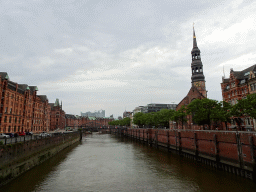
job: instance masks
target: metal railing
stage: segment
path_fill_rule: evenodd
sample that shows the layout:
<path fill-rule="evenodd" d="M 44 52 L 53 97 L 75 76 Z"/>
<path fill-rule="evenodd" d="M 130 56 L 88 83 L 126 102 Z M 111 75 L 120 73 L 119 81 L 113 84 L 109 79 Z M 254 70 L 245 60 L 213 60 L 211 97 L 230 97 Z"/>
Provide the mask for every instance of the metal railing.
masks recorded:
<path fill-rule="evenodd" d="M 24 142 L 24 143 L 28 141 L 35 140 L 45 139 L 46 138 L 57 137 L 61 135 L 63 136 L 72 134 L 76 134 L 79 132 L 67 132 L 69 133 L 64 132 L 62 133 L 58 132 L 56 133 L 50 133 L 50 134 L 46 136 L 47 135 L 41 136 L 40 134 L 36 134 L 30 135 L 22 136 L 7 138 L 1 138 L 0 141 L 0 146 L 3 145 L 13 144 L 18 143 Z"/>

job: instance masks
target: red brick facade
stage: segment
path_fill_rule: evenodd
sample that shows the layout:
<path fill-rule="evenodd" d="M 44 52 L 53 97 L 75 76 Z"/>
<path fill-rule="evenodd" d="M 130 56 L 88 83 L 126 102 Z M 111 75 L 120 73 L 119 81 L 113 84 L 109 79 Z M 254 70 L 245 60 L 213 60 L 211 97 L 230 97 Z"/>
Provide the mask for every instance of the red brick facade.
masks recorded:
<path fill-rule="evenodd" d="M 44 126 L 44 122 L 49 122 L 49 116 L 45 115 L 49 113 L 44 109 L 46 109 L 48 104 L 48 100 L 46 96 L 37 96 L 37 90 L 38 90 L 36 86 L 29 86 L 25 84 L 18 84 L 14 82 L 10 81 L 7 73 L 1 72 L 0 75 L 0 88 L 1 98 L 0 121 L 0 133 L 11 132 L 15 132 L 32 131 L 36 132 L 47 131 L 47 126 Z M 46 107 L 41 107 L 45 105 Z"/>
<path fill-rule="evenodd" d="M 176 110 L 179 110 L 182 106 L 186 106 L 190 103 L 195 99 L 201 99 L 206 98 L 201 94 L 196 87 L 191 87 L 191 88 L 188 93 L 186 97 L 178 104 Z M 202 126 L 198 126 L 198 125 L 193 123 L 192 120 L 192 116 L 190 115 L 189 114 L 186 118 L 188 121 L 183 124 L 183 129 L 187 129 L 198 130 L 202 128 Z M 182 129 L 182 125 L 180 122 L 178 125 L 174 122 L 171 121 L 170 124 L 170 129 Z"/>
<path fill-rule="evenodd" d="M 62 104 L 59 104 L 59 100 L 57 98 L 54 104 L 52 103 L 50 104 L 51 108 L 50 119 L 50 130 L 52 131 L 58 129 L 64 129 L 66 126 L 65 116 L 65 112 L 62 109 Z"/>
<path fill-rule="evenodd" d="M 235 105 L 238 101 L 245 97 L 249 94 L 256 93 L 256 80 L 255 76 L 256 70 L 256 65 L 254 65 L 241 71 L 233 71 L 233 69 L 230 70 L 230 74 L 229 78 L 223 78 L 222 81 L 221 85 L 223 101 L 225 101 L 231 104 L 231 105 Z M 241 130 L 255 130 L 256 126 L 255 125 L 256 121 L 249 117 L 241 117 L 243 121 L 242 125 L 241 126 Z M 230 125 L 229 123 L 228 126 L 230 130 L 237 129 L 238 127 L 235 122 L 236 121 L 232 120 Z"/>
<path fill-rule="evenodd" d="M 108 122 L 115 120 L 112 118 L 101 118 L 89 117 L 85 117 L 81 116 L 77 117 L 75 115 L 67 114 L 66 115 L 66 127 L 73 128 L 77 128 L 94 127 L 109 127 Z"/>

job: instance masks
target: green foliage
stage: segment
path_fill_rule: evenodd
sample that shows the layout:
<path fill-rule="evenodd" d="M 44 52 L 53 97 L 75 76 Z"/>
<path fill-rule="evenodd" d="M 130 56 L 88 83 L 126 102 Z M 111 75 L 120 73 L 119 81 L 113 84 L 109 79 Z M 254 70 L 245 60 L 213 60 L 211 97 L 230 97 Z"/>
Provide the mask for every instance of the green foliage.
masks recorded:
<path fill-rule="evenodd" d="M 233 106 L 231 110 L 231 114 L 235 117 L 232 119 L 234 119 L 239 128 L 240 128 L 241 125 L 243 121 L 241 118 L 241 116 L 245 116 L 254 118 L 255 120 L 256 116 L 256 94 L 250 94 L 252 95 L 248 95 L 247 98 L 239 100 L 238 103 Z"/>
<path fill-rule="evenodd" d="M 140 127 L 144 126 L 142 125 L 149 127 L 169 127 L 169 121 L 173 115 L 175 111 L 170 109 L 163 109 L 157 112 L 145 113 L 136 113 L 133 118 L 133 123 L 139 126 Z"/>
<path fill-rule="evenodd" d="M 123 126 L 130 126 L 130 119 L 131 118 L 127 117 L 121 120 L 117 120 L 109 122 L 108 123 L 109 125 L 118 126 L 118 125 Z"/>
<path fill-rule="evenodd" d="M 248 95 L 247 98 L 239 100 L 237 104 L 233 106 L 232 113 L 233 115 L 238 117 L 241 116 L 249 116 L 253 118 L 256 118 L 256 94 L 250 94 L 252 95 Z"/>
<path fill-rule="evenodd" d="M 227 121 L 229 116 L 229 113 L 225 112 L 226 109 L 228 109 L 228 104 L 226 103 L 224 104 L 215 100 L 207 99 L 209 98 L 206 98 L 202 99 L 196 99 L 191 102 L 187 107 L 187 113 L 191 115 L 192 115 L 192 117 L 193 121 L 199 125 L 203 125 L 207 124 L 209 127 L 210 129 L 212 121 L 213 122 L 222 121 Z M 224 110 L 223 105 L 225 105 L 225 110 Z M 225 114 L 226 116 L 224 117 L 223 115 Z"/>
<path fill-rule="evenodd" d="M 186 115 L 187 117 L 186 110 L 187 110 L 185 106 L 183 105 L 178 111 L 174 111 L 170 119 L 173 121 L 174 121 L 178 124 L 181 123 L 182 127 L 183 130 L 183 125 L 186 121 L 187 123 Z"/>

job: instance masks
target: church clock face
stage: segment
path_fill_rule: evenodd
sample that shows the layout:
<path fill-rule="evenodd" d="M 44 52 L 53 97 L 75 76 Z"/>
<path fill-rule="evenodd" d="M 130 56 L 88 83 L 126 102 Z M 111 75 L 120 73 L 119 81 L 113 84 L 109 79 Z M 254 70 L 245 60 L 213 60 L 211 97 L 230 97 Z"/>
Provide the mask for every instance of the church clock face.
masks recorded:
<path fill-rule="evenodd" d="M 195 82 L 195 84 L 193 84 L 197 87 L 200 87 L 201 86 L 201 82 Z"/>

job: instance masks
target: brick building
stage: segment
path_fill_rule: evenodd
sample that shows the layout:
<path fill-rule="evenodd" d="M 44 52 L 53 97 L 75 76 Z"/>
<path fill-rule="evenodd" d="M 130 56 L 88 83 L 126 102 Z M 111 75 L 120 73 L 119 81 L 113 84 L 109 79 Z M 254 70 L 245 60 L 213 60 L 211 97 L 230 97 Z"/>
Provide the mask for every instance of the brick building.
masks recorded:
<path fill-rule="evenodd" d="M 113 121 L 113 118 L 103 117 L 105 118 L 88 117 L 81 116 L 77 116 L 69 114 L 67 114 L 65 115 L 66 121 L 66 127 L 71 128 L 77 128 L 94 127 L 106 127 L 108 126 L 108 122 Z"/>
<path fill-rule="evenodd" d="M 43 123 L 49 121 L 49 112 L 45 108 L 41 108 L 41 106 L 48 106 L 48 101 L 46 96 L 41 96 L 46 98 L 46 100 L 42 100 L 37 94 L 38 88 L 35 86 L 29 86 L 26 84 L 20 84 L 10 81 L 8 74 L 5 72 L 0 72 L 0 88 L 1 98 L 0 121 L 0 132 L 12 132 L 29 131 L 40 132 L 48 128 L 43 126 Z"/>
<path fill-rule="evenodd" d="M 55 103 L 50 103 L 51 108 L 50 117 L 50 130 L 52 131 L 58 129 L 63 129 L 67 126 L 65 124 L 66 122 L 65 117 L 65 113 L 62 109 L 62 102 L 60 105 L 59 100 L 60 99 L 56 99 Z"/>
<path fill-rule="evenodd" d="M 195 99 L 202 99 L 207 97 L 207 93 L 205 85 L 205 78 L 203 72 L 203 65 L 201 60 L 200 51 L 197 45 L 197 42 L 194 27 L 193 30 L 193 47 L 191 53 L 192 59 L 191 68 L 192 72 L 191 81 L 191 87 L 188 93 L 180 102 L 177 106 L 176 110 L 179 110 L 183 105 L 186 106 L 190 103 Z M 187 118 L 188 122 L 184 123 L 183 128 L 186 129 L 191 129 L 196 130 L 201 128 L 201 126 L 199 126 L 192 121 L 192 116 L 188 115 Z M 176 124 L 176 123 L 171 121 L 170 124 L 170 128 L 173 129 L 182 129 L 182 128 L 181 124 L 177 125 Z"/>
<path fill-rule="evenodd" d="M 243 98 L 246 98 L 247 95 L 252 93 L 256 93 L 256 80 L 255 76 L 256 72 L 256 65 L 252 65 L 252 66 L 241 71 L 235 71 L 231 68 L 229 78 L 222 78 L 222 82 L 221 85 L 223 101 L 225 101 L 231 104 L 231 105 L 235 105 L 237 102 Z M 242 117 L 242 122 L 243 120 L 242 127 L 241 125 L 242 130 L 255 130 L 255 125 L 256 121 L 251 119 L 250 117 Z M 232 119 L 231 124 L 228 125 L 230 130 L 231 130 L 235 129 L 236 131 L 237 126 L 234 120 L 233 121 Z"/>
<path fill-rule="evenodd" d="M 71 129 L 75 128 L 78 128 L 78 118 L 74 115 L 70 114 L 66 114 L 65 117 L 66 124 L 66 128 L 73 128 Z"/>

